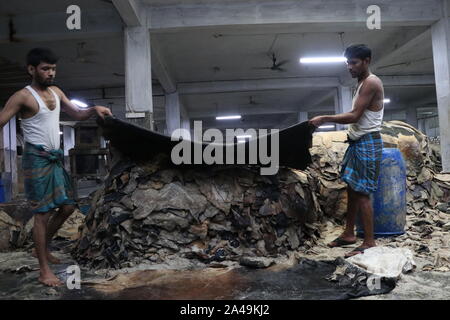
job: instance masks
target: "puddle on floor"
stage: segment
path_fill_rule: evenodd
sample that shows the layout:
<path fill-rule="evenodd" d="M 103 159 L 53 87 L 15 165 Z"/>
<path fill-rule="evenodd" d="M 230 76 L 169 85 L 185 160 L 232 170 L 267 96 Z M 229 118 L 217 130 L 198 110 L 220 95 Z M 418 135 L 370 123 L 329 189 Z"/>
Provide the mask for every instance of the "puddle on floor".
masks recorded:
<path fill-rule="evenodd" d="M 105 279 L 89 270 L 82 270 L 81 276 L 83 281 L 80 289 L 69 290 L 66 285 L 55 289 L 42 286 L 37 279 L 40 272 L 34 271 L 19 273 L 0 271 L 0 299 L 45 299 L 82 300 L 87 299 L 158 300 L 231 300 L 252 299 L 256 300 L 321 299 L 345 299 L 372 294 L 389 292 L 395 287 L 395 283 L 385 283 L 379 291 L 370 293 L 365 286 L 351 281 L 344 283 L 331 282 L 325 279 L 336 270 L 336 261 L 318 261 L 306 259 L 302 259 L 300 263 L 293 266 L 283 268 L 279 265 L 266 269 L 250 269 L 245 267 L 229 268 L 210 268 L 187 270 L 144 270 L 127 273 L 121 273 L 110 279 Z M 68 276 L 65 269 L 74 262 L 67 261 L 66 263 L 52 267 L 56 275 L 66 284 Z"/>

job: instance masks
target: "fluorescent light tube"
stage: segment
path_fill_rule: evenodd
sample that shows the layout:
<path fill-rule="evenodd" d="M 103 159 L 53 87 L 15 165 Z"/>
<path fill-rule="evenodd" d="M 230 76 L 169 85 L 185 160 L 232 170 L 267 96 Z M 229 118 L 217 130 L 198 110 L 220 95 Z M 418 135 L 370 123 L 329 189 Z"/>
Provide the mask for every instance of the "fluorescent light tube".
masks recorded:
<path fill-rule="evenodd" d="M 300 59 L 300 63 L 305 63 L 303 64 L 312 63 L 331 63 L 346 62 L 347 60 L 347 58 L 343 57 L 306 57 Z"/>
<path fill-rule="evenodd" d="M 75 99 L 72 99 L 71 102 L 76 105 L 80 107 L 85 108 L 89 106 L 85 103 Z"/>
<path fill-rule="evenodd" d="M 222 116 L 216 117 L 216 120 L 226 120 L 235 119 L 239 119 L 242 117 L 239 115 L 234 115 L 232 116 Z"/>

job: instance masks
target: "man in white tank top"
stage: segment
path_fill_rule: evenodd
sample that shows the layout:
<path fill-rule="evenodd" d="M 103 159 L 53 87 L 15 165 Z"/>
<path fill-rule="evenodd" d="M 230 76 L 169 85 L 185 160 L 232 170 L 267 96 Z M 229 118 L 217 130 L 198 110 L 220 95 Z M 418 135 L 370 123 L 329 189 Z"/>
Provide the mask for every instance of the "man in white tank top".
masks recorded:
<path fill-rule="evenodd" d="M 58 87 L 53 86 L 56 70 L 57 57 L 48 49 L 44 48 L 34 48 L 27 54 L 27 70 L 32 78 L 31 85 L 13 94 L 0 112 L 0 129 L 14 116 L 19 113 L 22 119 L 21 123 L 24 134 L 25 146 L 22 160 L 24 172 L 25 192 L 34 214 L 33 238 L 35 242 L 35 249 L 32 253 L 39 259 L 40 271 L 39 281 L 48 286 L 57 286 L 62 284 L 49 267 L 49 263 L 60 263 L 48 250 L 48 243 L 65 221 L 74 212 L 76 203 L 73 196 L 70 178 L 63 165 L 63 153 L 60 148 L 59 123 L 60 108 L 75 120 L 85 120 L 96 114 L 102 118 L 106 115 L 113 116 L 107 107 L 97 106 L 86 109 L 81 109 L 74 105 Z"/>
<path fill-rule="evenodd" d="M 382 81 L 368 70 L 371 59 L 371 51 L 366 45 L 352 45 L 346 49 L 344 55 L 347 59 L 348 69 L 353 78 L 358 78 L 358 86 L 353 99 L 352 111 L 340 114 L 319 116 L 308 121 L 317 128 L 326 122 L 330 122 L 342 124 L 349 124 L 348 135 L 349 146 L 344 156 L 341 172 L 341 177 L 348 185 L 348 202 L 346 228 L 343 234 L 330 243 L 329 247 L 336 247 L 357 243 L 354 231 L 356 214 L 360 211 L 364 229 L 364 242 L 358 247 L 345 255 L 347 257 L 362 253 L 365 249 L 376 246 L 373 234 L 373 210 L 370 198 L 370 193 L 375 192 L 377 188 L 383 145 L 380 134 L 384 107 L 383 103 L 384 93 Z"/>

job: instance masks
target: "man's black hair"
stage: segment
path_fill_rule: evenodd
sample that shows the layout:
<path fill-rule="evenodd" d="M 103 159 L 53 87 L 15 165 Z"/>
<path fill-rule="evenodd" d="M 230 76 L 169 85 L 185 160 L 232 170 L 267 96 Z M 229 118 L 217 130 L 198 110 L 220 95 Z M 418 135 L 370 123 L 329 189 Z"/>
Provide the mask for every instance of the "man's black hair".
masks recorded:
<path fill-rule="evenodd" d="M 345 49 L 344 55 L 347 59 L 351 59 L 355 58 L 363 60 L 367 58 L 372 58 L 372 52 L 370 48 L 369 48 L 364 44 L 353 44 L 355 45 L 351 45 Z"/>
<path fill-rule="evenodd" d="M 58 60 L 58 58 L 50 49 L 46 48 L 35 48 L 31 50 L 30 50 L 27 55 L 26 60 L 27 65 L 31 65 L 35 67 L 37 67 L 40 63 L 45 62 L 43 63 L 55 64 Z"/>

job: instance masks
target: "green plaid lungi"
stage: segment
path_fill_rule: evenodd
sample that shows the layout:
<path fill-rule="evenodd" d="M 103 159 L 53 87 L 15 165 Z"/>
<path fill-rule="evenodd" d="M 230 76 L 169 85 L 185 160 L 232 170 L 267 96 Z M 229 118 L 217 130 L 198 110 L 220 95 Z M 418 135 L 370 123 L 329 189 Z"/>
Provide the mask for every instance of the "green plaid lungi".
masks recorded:
<path fill-rule="evenodd" d="M 340 174 L 343 181 L 347 183 L 353 190 L 361 193 L 368 194 L 375 192 L 378 186 L 378 180 L 380 172 L 383 144 L 381 137 L 380 132 L 371 132 L 364 135 L 359 139 L 355 141 L 348 138 L 349 146 L 345 153 Z"/>
<path fill-rule="evenodd" d="M 76 204 L 73 197 L 73 189 L 70 177 L 63 165 L 64 155 L 62 149 L 46 151 L 42 145 L 37 145 L 26 142 L 22 160 L 22 167 L 24 171 L 24 184 L 26 197 L 30 202 L 32 213 L 47 212 L 64 204 Z"/>

